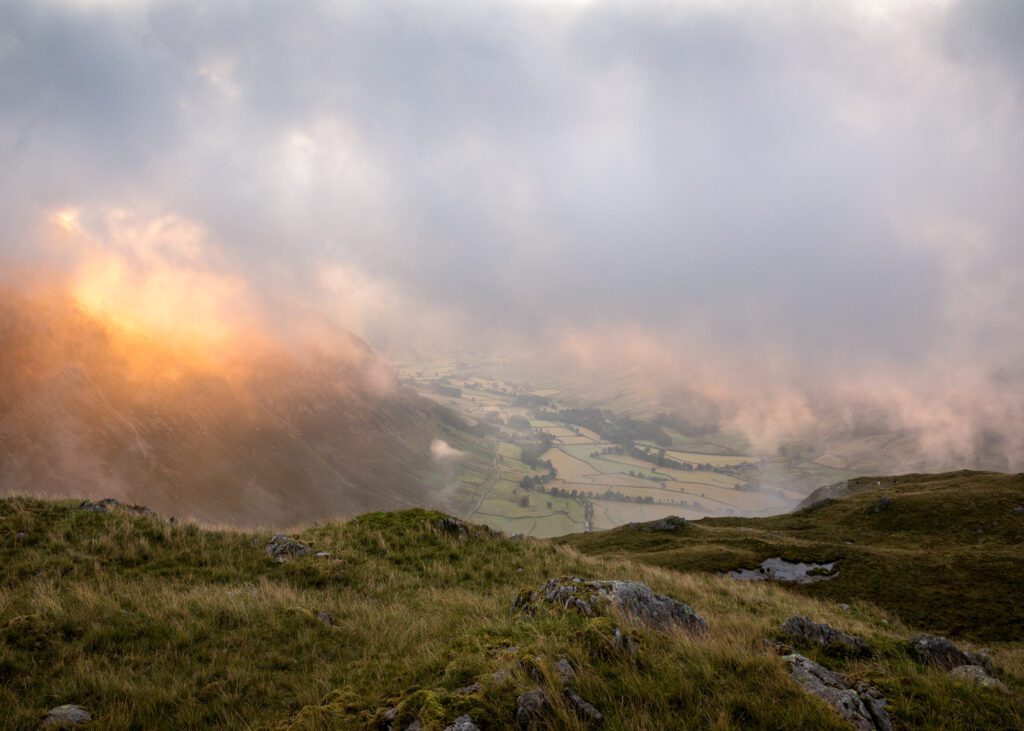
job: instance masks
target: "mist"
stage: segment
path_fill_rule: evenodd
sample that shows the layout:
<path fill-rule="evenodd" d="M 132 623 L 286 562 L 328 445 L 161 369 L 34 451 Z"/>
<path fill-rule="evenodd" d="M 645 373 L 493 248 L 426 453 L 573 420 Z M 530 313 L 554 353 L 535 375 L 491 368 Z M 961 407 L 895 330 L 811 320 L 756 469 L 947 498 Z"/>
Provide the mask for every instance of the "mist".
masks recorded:
<path fill-rule="evenodd" d="M 214 351 L 241 332 L 296 342 L 329 340 L 335 325 L 350 330 L 393 359 L 472 347 L 514 357 L 527 377 L 571 379 L 585 373 L 629 371 L 652 413 L 678 411 L 745 434 L 755 449 L 768 453 L 787 441 L 872 430 L 903 434 L 915 444 L 906 468 L 972 467 L 1019 470 L 1024 463 L 1024 214 L 1024 7 L 1011 0 L 816 3 L 664 2 L 310 3 L 68 2 L 0 3 L 0 277 L 8 286 L 66 289 L 91 309 L 133 327 L 188 336 Z"/>

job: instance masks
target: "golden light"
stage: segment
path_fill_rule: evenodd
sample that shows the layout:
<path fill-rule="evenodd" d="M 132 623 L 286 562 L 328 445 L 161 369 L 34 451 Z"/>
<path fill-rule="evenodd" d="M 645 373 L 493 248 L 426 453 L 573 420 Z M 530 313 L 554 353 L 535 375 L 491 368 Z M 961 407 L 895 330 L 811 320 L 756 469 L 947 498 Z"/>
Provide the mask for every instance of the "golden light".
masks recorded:
<path fill-rule="evenodd" d="M 78 221 L 78 210 L 72 209 L 60 210 L 54 214 L 53 218 L 57 225 L 64 231 L 68 233 L 72 233 L 79 230 Z"/>

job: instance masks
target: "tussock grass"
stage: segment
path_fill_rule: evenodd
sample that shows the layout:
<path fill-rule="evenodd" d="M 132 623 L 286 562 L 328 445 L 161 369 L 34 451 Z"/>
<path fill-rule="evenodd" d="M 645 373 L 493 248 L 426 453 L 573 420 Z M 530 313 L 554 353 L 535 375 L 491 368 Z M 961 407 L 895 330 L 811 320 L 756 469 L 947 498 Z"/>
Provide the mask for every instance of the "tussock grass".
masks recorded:
<path fill-rule="evenodd" d="M 513 726 L 516 695 L 540 685 L 553 701 L 545 722 L 551 728 L 584 729 L 583 722 L 561 697 L 552 664 L 564 656 L 577 668 L 577 692 L 605 713 L 608 728 L 775 728 L 840 729 L 844 724 L 827 706 L 801 692 L 764 644 L 786 617 L 800 613 L 862 635 L 877 649 L 870 659 L 840 659 L 805 653 L 852 678 L 871 680 L 889 697 L 895 722 L 902 728 L 1010 728 L 1024 726 L 1024 651 L 1019 643 L 990 647 L 1008 693 L 966 686 L 908 659 L 902 641 L 912 630 L 871 603 L 856 602 L 848 613 L 830 601 L 763 584 L 751 584 L 614 557 L 589 556 L 572 547 L 539 540 L 514 541 L 474 527 L 462 540 L 437 530 L 439 514 L 420 510 L 370 515 L 302 530 L 296 536 L 331 558 L 302 557 L 282 565 L 262 552 L 270 533 L 202 529 L 123 512 L 85 513 L 68 503 L 14 498 L 0 501 L 0 728 L 35 728 L 48 707 L 75 702 L 92 711 L 97 728 L 375 728 L 385 708 L 398 708 L 398 729 L 417 717 L 426 728 L 442 728 L 461 713 L 470 713 L 484 729 Z M 517 592 L 559 575 L 633 579 L 694 606 L 709 622 L 707 638 L 628 628 L 638 648 L 632 655 L 615 644 L 613 618 L 543 612 L 532 618 L 513 617 L 508 609 Z M 461 696 L 454 691 L 477 681 L 481 692 Z M 490 679 L 501 668 L 512 674 L 504 686 Z M 332 614 L 334 627 L 316 619 L 321 610 Z"/>

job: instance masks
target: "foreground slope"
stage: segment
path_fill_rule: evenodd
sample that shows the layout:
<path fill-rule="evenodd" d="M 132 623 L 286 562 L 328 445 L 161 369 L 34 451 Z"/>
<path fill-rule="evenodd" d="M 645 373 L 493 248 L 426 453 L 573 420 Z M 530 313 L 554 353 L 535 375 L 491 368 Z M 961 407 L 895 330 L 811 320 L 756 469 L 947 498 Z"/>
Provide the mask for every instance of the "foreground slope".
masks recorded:
<path fill-rule="evenodd" d="M 542 715 L 543 728 L 583 729 L 586 719 L 560 699 L 555 662 L 564 658 L 575 668 L 577 692 L 604 714 L 606 728 L 772 728 L 841 729 L 847 727 L 830 708 L 795 685 L 765 639 L 777 637 L 780 621 L 801 614 L 863 636 L 874 649 L 871 657 L 833 657 L 806 648 L 802 652 L 850 678 L 872 682 L 889 700 L 889 712 L 897 728 L 1012 728 L 1024 725 L 1024 650 L 1020 644 L 988 643 L 995 672 L 1007 689 L 976 686 L 910 659 L 905 643 L 912 630 L 867 602 L 849 609 L 770 585 L 743 583 L 704 573 L 684 574 L 621 559 L 585 557 L 569 547 L 538 539 L 514 540 L 422 510 L 365 515 L 349 522 L 324 524 L 294 534 L 316 551 L 279 564 L 264 552 L 271 534 L 206 530 L 116 508 L 93 512 L 73 503 L 17 498 L 0 501 L 0 728 L 36 728 L 48 708 L 67 703 L 79 704 L 100 728 L 380 728 L 387 709 L 394 708 L 396 729 L 418 720 L 424 729 L 441 729 L 466 712 L 484 729 L 514 727 L 517 697 L 535 687 L 554 699 Z M 519 592 L 561 575 L 638 580 L 695 608 L 707 621 L 706 636 L 636 627 L 610 617 L 556 611 L 514 616 L 509 609 Z"/>
<path fill-rule="evenodd" d="M 323 347 L 286 347 L 272 343 L 209 355 L 124 329 L 86 313 L 68 298 L 29 298 L 0 290 L 0 493 L 111 497 L 146 504 L 166 514 L 237 525 L 286 524 L 369 511 L 427 505 L 460 512 L 468 506 L 451 503 L 444 490 L 451 478 L 431 457 L 431 442 L 438 437 L 465 449 L 466 436 L 448 411 L 400 386 L 389 368 L 361 340 L 344 331 L 333 330 Z"/>
<path fill-rule="evenodd" d="M 822 501 L 788 515 L 752 519 L 730 518 L 702 519 L 673 532 L 648 531 L 644 526 L 628 526 L 605 532 L 565 537 L 562 541 L 588 554 L 629 558 L 665 568 L 717 572 L 756 567 L 767 558 L 780 557 L 790 561 L 835 562 L 835 577 L 791 588 L 794 592 L 841 602 L 869 601 L 888 609 L 913 626 L 945 634 L 980 639 L 1024 640 L 1024 475 L 967 472 L 856 479 L 830 492 L 821 490 Z"/>

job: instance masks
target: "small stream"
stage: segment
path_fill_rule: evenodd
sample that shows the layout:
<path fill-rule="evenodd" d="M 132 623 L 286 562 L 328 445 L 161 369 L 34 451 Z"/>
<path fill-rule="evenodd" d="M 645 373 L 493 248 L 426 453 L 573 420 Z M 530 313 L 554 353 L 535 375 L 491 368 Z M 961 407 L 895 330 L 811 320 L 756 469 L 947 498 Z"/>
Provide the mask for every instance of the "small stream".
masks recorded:
<path fill-rule="evenodd" d="M 789 562 L 777 556 L 763 561 L 758 569 L 740 569 L 729 571 L 728 575 L 737 580 L 753 581 L 774 580 L 806 584 L 830 579 L 839 574 L 833 570 L 835 562 L 824 563 L 802 562 Z"/>

